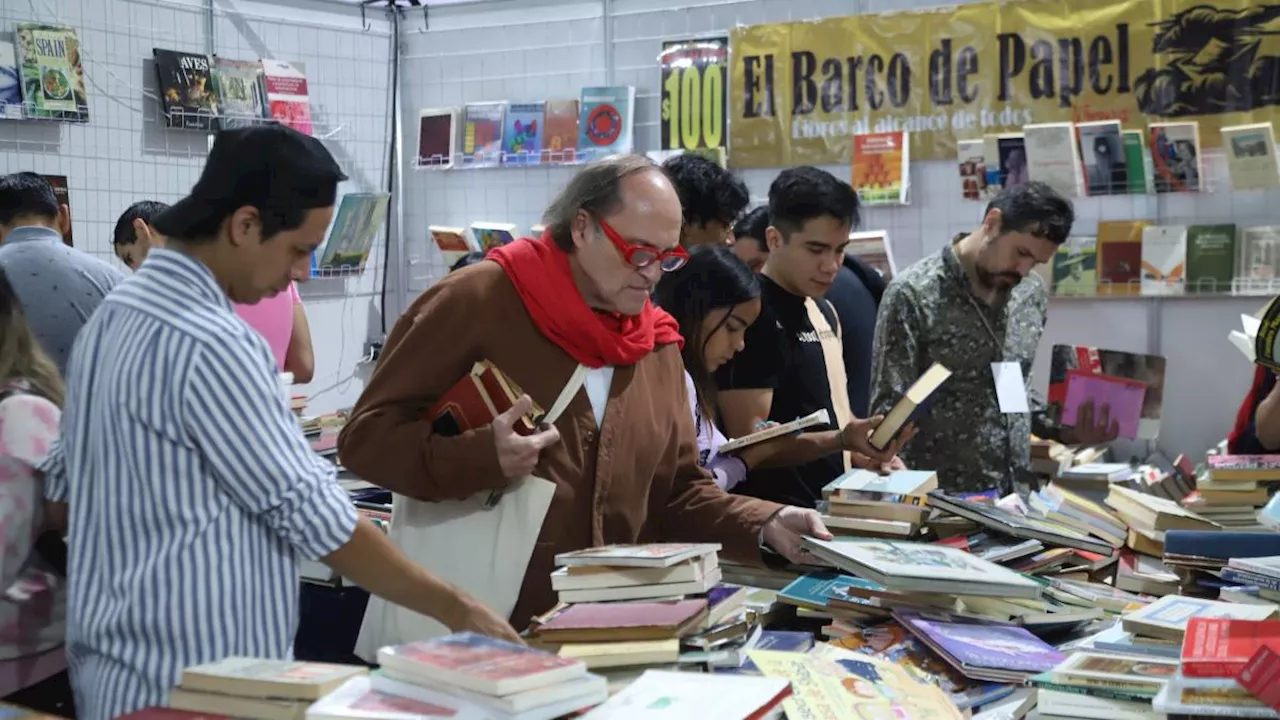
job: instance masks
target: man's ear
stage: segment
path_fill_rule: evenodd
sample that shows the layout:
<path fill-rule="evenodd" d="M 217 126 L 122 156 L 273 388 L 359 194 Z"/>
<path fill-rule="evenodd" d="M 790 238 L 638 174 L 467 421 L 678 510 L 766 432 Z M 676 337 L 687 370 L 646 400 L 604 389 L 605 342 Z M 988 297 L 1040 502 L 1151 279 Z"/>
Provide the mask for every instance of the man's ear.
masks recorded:
<path fill-rule="evenodd" d="M 260 242 L 262 227 L 259 211 L 254 206 L 242 206 L 235 211 L 227 221 L 228 235 L 232 245 L 237 246 Z"/>
<path fill-rule="evenodd" d="M 64 203 L 59 205 L 59 209 L 56 222 L 58 231 L 65 236 L 71 231 L 71 219 L 68 205 Z"/>
<path fill-rule="evenodd" d="M 589 215 L 586 211 L 580 210 L 575 216 L 570 226 L 571 236 L 574 246 L 579 249 L 592 241 L 592 222 Z"/>
<path fill-rule="evenodd" d="M 999 235 L 1002 222 L 1002 211 L 996 208 L 992 208 L 985 215 L 983 221 L 983 230 L 986 238 L 994 238 Z"/>
<path fill-rule="evenodd" d="M 770 225 L 765 230 L 766 246 L 771 254 L 776 249 L 785 242 L 781 232 L 774 226 Z"/>

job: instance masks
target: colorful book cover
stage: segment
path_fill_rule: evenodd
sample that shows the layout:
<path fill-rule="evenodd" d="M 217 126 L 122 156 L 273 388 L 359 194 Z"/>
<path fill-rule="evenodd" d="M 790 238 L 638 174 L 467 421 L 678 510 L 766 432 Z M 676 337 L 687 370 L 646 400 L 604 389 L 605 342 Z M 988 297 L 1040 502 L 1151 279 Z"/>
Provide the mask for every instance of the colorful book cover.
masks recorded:
<path fill-rule="evenodd" d="M 542 143 L 545 131 L 545 120 L 546 102 L 535 103 L 512 103 L 507 110 L 503 135 L 503 162 L 508 165 L 523 165 L 540 164 L 542 157 Z"/>
<path fill-rule="evenodd" d="M 1183 226 L 1160 225 L 1144 227 L 1142 238 L 1142 260 L 1141 291 L 1142 295 L 1171 295 L 1184 294 L 1186 287 L 1187 228 Z"/>
<path fill-rule="evenodd" d="M 502 159 L 503 139 L 503 126 L 508 106 L 507 102 L 485 102 L 483 103 L 469 103 L 464 107 L 461 160 L 460 166 L 468 168 L 491 167 L 499 165 Z"/>
<path fill-rule="evenodd" d="M 879 658 L 899 666 L 918 682 L 938 687 L 947 693 L 960 711 L 969 709 L 979 701 L 999 691 L 1001 685 L 969 679 L 949 665 L 897 622 L 889 622 L 884 624 L 859 628 L 855 633 L 830 642 L 828 646 Z"/>
<path fill-rule="evenodd" d="M 1149 126 L 1154 188 L 1157 193 L 1201 191 L 1202 165 L 1198 123 L 1194 122 L 1173 123 L 1156 123 Z"/>
<path fill-rule="evenodd" d="M 578 149 L 581 159 L 589 161 L 617 154 L 627 154 L 633 152 L 633 120 L 635 92 L 635 86 L 612 86 L 608 87 L 585 87 L 581 92 Z"/>
<path fill-rule="evenodd" d="M 542 162 L 552 164 L 571 164 L 578 161 L 577 151 L 579 136 L 579 99 L 562 99 L 560 100 L 548 100 L 545 106 Z"/>
<path fill-rule="evenodd" d="M 1091 401 L 1094 408 L 1108 408 L 1111 421 L 1118 423 L 1118 436 L 1131 439 L 1138 439 L 1146 386 L 1144 382 L 1078 370 L 1072 370 L 1067 373 L 1066 393 L 1063 404 L 1061 422 L 1064 426 L 1073 427 L 1078 424 L 1080 408 Z"/>
<path fill-rule="evenodd" d="M 514 224 L 500 223 L 476 222 L 471 225 L 472 235 L 482 251 L 488 251 L 515 242 L 517 228 Z"/>
<path fill-rule="evenodd" d="M 333 224 L 319 264 L 321 271 L 340 271 L 344 273 L 356 273 L 362 270 L 371 252 L 373 242 L 381 229 L 390 197 L 388 193 L 354 193 L 344 195 Z"/>
<path fill-rule="evenodd" d="M 309 98 L 308 82 L 305 73 L 299 64 L 265 58 L 261 60 L 264 74 L 264 84 L 269 117 L 298 131 L 309 135 L 313 134 L 313 129 Z"/>
<path fill-rule="evenodd" d="M 1139 438 L 1152 440 L 1158 437 L 1162 407 L 1163 391 L 1167 361 L 1163 356 L 1139 354 L 1081 346 L 1053 345 L 1051 353 L 1046 413 L 1055 422 L 1059 422 L 1067 390 L 1067 379 L 1070 372 L 1077 369 L 1142 382 L 1148 387 L 1143 400 L 1142 419 L 1140 423 Z"/>
<path fill-rule="evenodd" d="M 1235 224 L 1218 224 L 1214 225 L 1190 225 L 1187 230 L 1187 242 L 1186 284 L 1188 293 L 1227 293 L 1231 291 L 1235 273 L 1235 249 L 1237 230 Z"/>
<path fill-rule="evenodd" d="M 12 42 L 0 40 L 0 119 L 22 119 L 23 113 L 22 84 L 15 46 Z"/>
<path fill-rule="evenodd" d="M 577 667 L 583 667 L 581 661 L 472 633 L 466 632 L 434 639 L 383 648 L 378 652 L 384 666 L 389 658 L 402 667 L 406 665 L 421 667 L 420 674 L 436 669 L 484 680 L 503 681 Z"/>
<path fill-rule="evenodd" d="M 434 243 L 441 253 L 447 266 L 452 266 L 464 257 L 472 252 L 479 251 L 479 245 L 467 239 L 467 229 L 458 227 L 430 226 L 429 231 Z"/>
<path fill-rule="evenodd" d="M 907 198 L 909 157 L 909 134 L 903 131 L 859 134 L 853 137 L 852 166 L 852 186 L 864 203 L 905 203 Z"/>
<path fill-rule="evenodd" d="M 1053 261 L 1052 290 L 1054 294 L 1066 296 L 1087 296 L 1096 295 L 1098 290 L 1097 273 L 1097 238 L 1090 236 L 1072 236 L 1058 248 Z"/>
<path fill-rule="evenodd" d="M 23 97 L 28 106 L 28 116 L 78 122 L 88 122 L 87 94 L 85 88 L 84 73 L 77 32 L 72 28 L 20 22 L 16 28 L 17 53 L 23 85 Z"/>
<path fill-rule="evenodd" d="M 220 115 L 217 124 L 219 129 L 230 129 L 258 124 L 268 115 L 264 94 L 263 68 L 259 61 L 243 61 L 214 57 L 214 73 L 221 103 Z"/>
<path fill-rule="evenodd" d="M 167 127 L 208 131 L 214 127 L 215 119 L 219 111 L 219 94 L 209 57 L 205 55 L 153 48 L 154 63 L 158 79 L 159 93 Z"/>
<path fill-rule="evenodd" d="M 900 667 L 890 662 L 828 646 L 819 654 L 804 654 L 757 650 L 748 651 L 748 656 L 765 676 L 791 680 L 792 695 L 782 702 L 786 716 L 793 718 L 910 718 L 914 720 L 960 720 L 963 716 L 940 688 L 919 683 Z"/>
<path fill-rule="evenodd" d="M 780 599 L 799 607 L 826 608 L 833 593 L 843 599 L 847 594 L 840 589 L 859 582 L 857 578 L 836 573 L 820 572 L 813 572 L 796 578 L 777 594 Z M 852 595 L 847 602 L 870 607 L 870 602 Z"/>
<path fill-rule="evenodd" d="M 1048 672 L 1065 659 L 1063 654 L 1024 628 L 1017 626 L 911 613 L 903 613 L 895 615 L 910 631 L 955 660 L 959 665 L 1031 673 Z"/>

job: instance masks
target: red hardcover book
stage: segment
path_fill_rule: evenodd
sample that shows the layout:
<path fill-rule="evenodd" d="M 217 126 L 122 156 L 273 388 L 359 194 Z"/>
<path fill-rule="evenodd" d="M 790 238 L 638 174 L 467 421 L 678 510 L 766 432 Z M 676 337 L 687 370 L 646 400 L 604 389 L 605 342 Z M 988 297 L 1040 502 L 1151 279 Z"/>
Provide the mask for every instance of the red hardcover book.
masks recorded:
<path fill-rule="evenodd" d="M 1188 677 L 1217 678 L 1232 678 L 1238 675 L 1262 647 L 1280 647 L 1280 621 L 1272 620 L 1256 621 L 1195 617 L 1188 622 L 1181 652 L 1182 673 Z"/>
<path fill-rule="evenodd" d="M 474 364 L 471 372 L 462 378 L 436 401 L 427 412 L 435 433 L 446 436 L 454 436 L 490 424 L 496 416 L 510 409 L 523 392 L 508 376 L 487 360 Z M 519 434 L 528 435 L 534 432 L 544 411 L 535 403 L 531 411 L 515 423 L 514 430 Z"/>
<path fill-rule="evenodd" d="M 1280 651 L 1270 645 L 1262 645 L 1254 654 L 1236 677 L 1236 682 L 1252 694 L 1260 701 L 1280 712 Z"/>

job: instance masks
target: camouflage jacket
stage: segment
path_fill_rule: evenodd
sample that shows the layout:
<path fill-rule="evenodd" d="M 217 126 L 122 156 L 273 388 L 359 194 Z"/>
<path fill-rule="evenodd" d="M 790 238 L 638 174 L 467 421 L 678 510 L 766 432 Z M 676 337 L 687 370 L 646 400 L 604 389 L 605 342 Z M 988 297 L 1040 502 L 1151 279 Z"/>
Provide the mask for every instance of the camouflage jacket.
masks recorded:
<path fill-rule="evenodd" d="M 893 279 L 882 298 L 876 326 L 872 371 L 871 410 L 885 414 L 919 376 L 937 361 L 954 373 L 939 390 L 917 423 L 920 433 L 900 453 L 909 468 L 937 471 L 941 488 L 953 491 L 982 491 L 996 486 L 1005 492 L 1031 483 L 1029 435 L 1034 421 L 1038 434 L 1053 435 L 1043 425 L 1043 401 L 1030 392 L 1030 372 L 1046 321 L 1048 297 L 1042 278 L 1033 273 L 1018 284 L 1000 307 L 989 306 L 975 296 L 951 245 L 911 266 Z M 995 388 L 992 362 L 1019 362 L 1028 391 L 1029 414 L 1008 414 L 1001 412 Z"/>

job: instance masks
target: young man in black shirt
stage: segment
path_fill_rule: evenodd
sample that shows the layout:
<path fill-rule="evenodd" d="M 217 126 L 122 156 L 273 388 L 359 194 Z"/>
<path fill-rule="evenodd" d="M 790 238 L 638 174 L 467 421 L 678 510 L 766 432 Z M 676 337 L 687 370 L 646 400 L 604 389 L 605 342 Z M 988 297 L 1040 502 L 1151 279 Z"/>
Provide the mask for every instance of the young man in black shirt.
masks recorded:
<path fill-rule="evenodd" d="M 752 469 L 740 493 L 810 508 L 820 499 L 822 487 L 857 463 L 870 467 L 896 466 L 897 443 L 882 453 L 870 447 L 868 437 L 880 418 L 860 419 L 851 413 L 839 319 L 832 305 L 823 298 L 835 281 L 841 268 L 850 230 L 859 221 L 859 203 L 853 188 L 826 172 L 812 167 L 785 169 L 772 183 L 769 194 L 768 257 L 761 273 L 763 312 L 746 333 L 745 348 L 716 373 L 725 435 L 736 438 L 749 433 L 760 421 L 786 422 L 825 408 L 837 430 L 808 432 L 770 442 L 774 452 Z"/>

